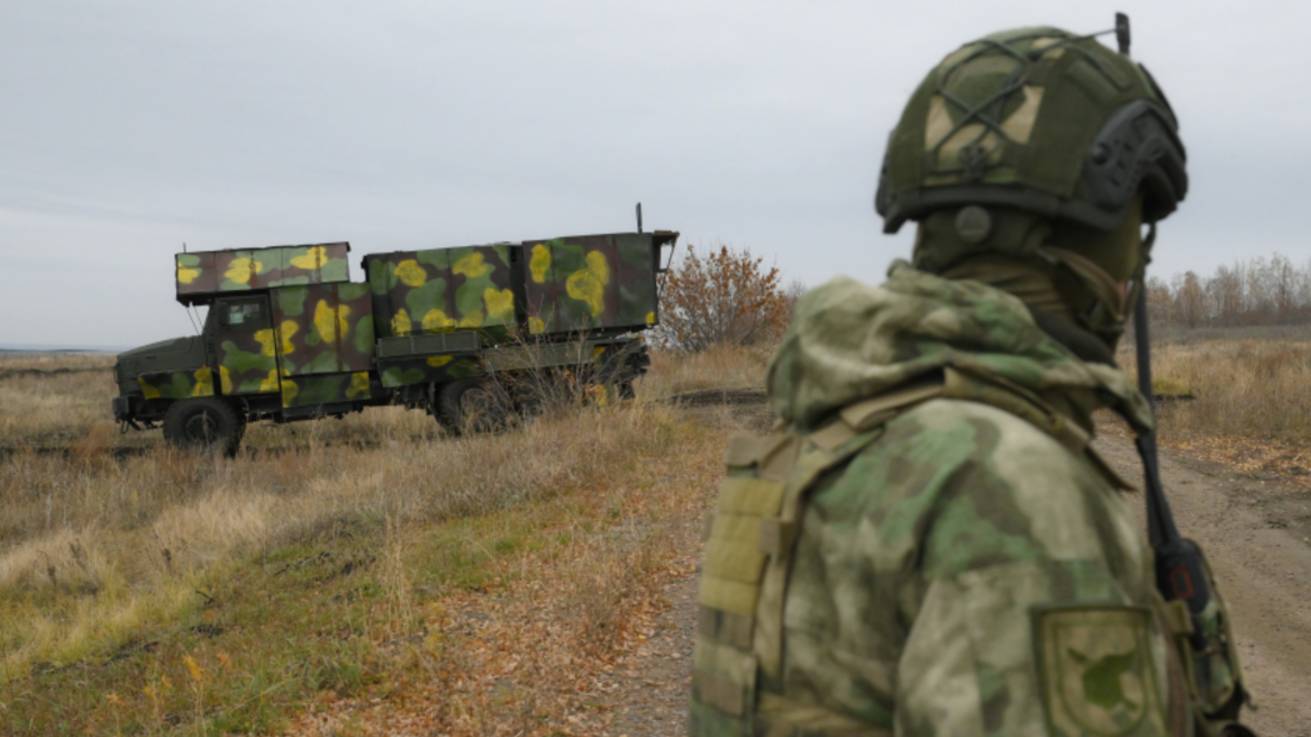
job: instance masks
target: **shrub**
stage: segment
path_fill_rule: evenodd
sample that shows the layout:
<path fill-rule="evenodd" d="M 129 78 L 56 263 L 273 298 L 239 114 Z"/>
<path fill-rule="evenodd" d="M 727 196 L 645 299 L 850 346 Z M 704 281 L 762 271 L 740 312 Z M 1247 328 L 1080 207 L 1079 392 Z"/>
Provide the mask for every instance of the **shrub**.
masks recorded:
<path fill-rule="evenodd" d="M 765 267 L 762 258 L 753 256 L 748 249 L 736 251 L 723 244 L 702 258 L 690 244 L 685 256 L 660 277 L 661 322 L 653 337 L 658 343 L 675 350 L 697 352 L 719 344 L 750 346 L 777 340 L 786 326 L 790 313 L 790 302 L 780 282 L 780 273 L 776 267 Z"/>

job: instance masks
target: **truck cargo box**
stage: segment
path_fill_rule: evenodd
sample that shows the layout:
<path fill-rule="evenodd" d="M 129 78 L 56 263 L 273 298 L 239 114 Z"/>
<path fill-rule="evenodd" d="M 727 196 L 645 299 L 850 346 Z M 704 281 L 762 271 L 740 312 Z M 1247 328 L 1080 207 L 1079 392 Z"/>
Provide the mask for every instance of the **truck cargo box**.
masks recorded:
<path fill-rule="evenodd" d="M 656 274 L 659 269 L 660 247 L 678 237 L 675 232 L 659 231 L 652 233 L 628 233 L 576 236 L 491 245 L 432 249 L 368 255 L 362 260 L 373 296 L 378 336 L 384 338 L 475 330 L 494 334 L 516 326 L 531 335 L 562 334 L 590 331 L 620 332 L 645 328 L 657 323 Z"/>

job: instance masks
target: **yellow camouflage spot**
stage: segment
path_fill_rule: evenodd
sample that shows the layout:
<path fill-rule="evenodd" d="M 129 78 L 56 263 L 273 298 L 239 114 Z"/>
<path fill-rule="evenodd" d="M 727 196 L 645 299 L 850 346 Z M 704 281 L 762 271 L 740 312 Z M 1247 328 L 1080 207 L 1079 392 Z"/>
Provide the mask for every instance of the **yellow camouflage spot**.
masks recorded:
<path fill-rule="evenodd" d="M 436 368 L 442 367 L 450 363 L 454 357 L 450 355 L 442 355 L 438 356 L 431 356 L 427 357 L 426 362 L 429 366 Z"/>
<path fill-rule="evenodd" d="M 1032 50 L 1040 50 L 1047 49 L 1059 43 L 1061 39 L 1054 37 L 1043 37 L 1034 40 L 1031 44 Z M 1051 59 L 1057 59 L 1064 55 L 1065 47 L 1058 47 L 1053 50 L 1042 55 Z"/>
<path fill-rule="evenodd" d="M 350 383 L 346 391 L 347 398 L 353 399 L 355 398 L 366 397 L 370 396 L 369 377 L 368 371 L 362 371 L 351 373 Z"/>
<path fill-rule="evenodd" d="M 142 377 L 138 377 L 137 381 L 142 390 L 143 396 L 147 399 L 155 399 L 161 397 L 161 390 L 151 384 L 145 379 Z"/>
<path fill-rule="evenodd" d="M 938 94 L 931 98 L 926 118 L 924 147 L 926 151 L 931 151 L 944 137 L 950 133 L 954 123 L 943 98 Z"/>
<path fill-rule="evenodd" d="M 193 268 L 185 266 L 180 263 L 177 266 L 177 280 L 179 284 L 188 285 L 192 283 L 199 277 L 201 270 L 197 268 Z"/>
<path fill-rule="evenodd" d="M 593 317 L 598 316 L 604 311 L 605 288 L 609 281 L 609 268 L 604 254 L 593 249 L 586 254 L 586 267 L 570 275 L 566 281 L 566 290 L 571 298 L 586 302 Z"/>
<path fill-rule="evenodd" d="M 226 365 L 220 365 L 219 371 L 220 377 L 220 384 L 221 390 L 224 395 L 228 395 L 234 392 L 229 369 Z"/>
<path fill-rule="evenodd" d="M 592 353 L 592 358 L 594 362 L 603 355 L 605 351 L 605 347 L 601 346 L 594 346 Z"/>
<path fill-rule="evenodd" d="M 549 248 L 543 244 L 535 244 L 532 249 L 529 265 L 532 279 L 534 283 L 542 284 L 545 280 L 551 264 L 551 254 Z"/>
<path fill-rule="evenodd" d="M 605 407 L 608 403 L 608 393 L 605 386 L 598 384 L 593 384 L 588 386 L 587 390 L 595 404 L 600 407 Z"/>
<path fill-rule="evenodd" d="M 487 314 L 492 320 L 503 321 L 513 318 L 514 310 L 514 295 L 512 289 L 497 289 L 493 287 L 488 287 L 483 290 L 483 300 L 487 308 Z"/>
<path fill-rule="evenodd" d="M 652 326 L 656 324 L 656 316 L 654 311 L 648 311 L 645 316 L 645 324 L 648 326 Z"/>
<path fill-rule="evenodd" d="M 412 329 L 412 322 L 405 308 L 400 308 L 393 316 L 391 321 L 393 334 L 399 336 L 407 335 L 411 333 Z"/>
<path fill-rule="evenodd" d="M 449 317 L 441 309 L 433 308 L 428 311 L 423 317 L 421 323 L 424 331 L 432 332 L 444 330 L 454 327 L 456 325 L 456 321 Z"/>
<path fill-rule="evenodd" d="M 315 328 L 322 340 L 326 342 L 335 342 L 346 338 L 349 331 L 349 323 L 348 318 L 351 308 L 347 305 L 338 305 L 335 309 L 325 300 L 319 300 L 316 305 L 313 319 Z"/>
<path fill-rule="evenodd" d="M 1031 85 L 1024 85 L 1022 89 L 1024 99 L 1021 105 L 1004 120 L 1001 127 L 1007 137 L 1019 144 L 1027 144 L 1029 140 L 1040 109 L 1044 91 L 1042 87 Z"/>
<path fill-rule="evenodd" d="M 406 285 L 412 288 L 419 287 L 426 283 L 426 270 L 414 259 L 406 259 L 399 262 L 395 268 L 395 275 L 397 279 Z"/>
<path fill-rule="evenodd" d="M 263 272 L 263 264 L 257 259 L 249 257 L 237 257 L 231 261 L 225 273 L 225 278 L 230 281 L 241 284 L 248 284 L 253 276 Z"/>
<path fill-rule="evenodd" d="M 492 270 L 492 266 L 484 262 L 483 255 L 480 251 L 474 251 L 458 259 L 452 266 L 452 272 L 456 274 L 461 274 L 471 279 L 483 277 Z"/>
<path fill-rule="evenodd" d="M 485 318 L 480 310 L 461 317 L 458 323 L 458 327 L 465 328 L 474 328 L 481 327 Z"/>
<path fill-rule="evenodd" d="M 281 400 L 284 407 L 291 406 L 298 392 L 298 387 L 294 381 L 288 379 L 281 382 Z"/>
<path fill-rule="evenodd" d="M 338 305 L 336 309 L 338 324 L 338 338 L 342 340 L 346 339 L 350 330 L 349 316 L 351 311 L 350 305 Z"/>
<path fill-rule="evenodd" d="M 203 397 L 212 396 L 214 395 L 212 370 L 208 367 L 200 367 L 194 371 L 193 375 L 195 380 L 191 394 L 192 397 Z"/>
<path fill-rule="evenodd" d="M 260 351 L 261 355 L 272 358 L 275 354 L 275 338 L 272 328 L 266 328 L 255 331 L 254 336 L 255 341 L 260 344 Z"/>
<path fill-rule="evenodd" d="M 528 326 L 531 334 L 540 334 L 545 332 L 545 323 L 539 316 L 528 316 Z"/>
<path fill-rule="evenodd" d="M 322 246 L 310 246 L 304 254 L 290 259 L 290 264 L 297 268 L 307 270 L 318 270 L 327 260 L 326 248 Z"/>
<path fill-rule="evenodd" d="M 288 319 L 283 321 L 279 329 L 281 355 L 291 355 L 294 351 L 294 345 L 292 342 L 292 338 L 299 328 L 299 324 L 294 320 Z"/>
<path fill-rule="evenodd" d="M 268 374 L 262 379 L 258 389 L 259 392 L 274 392 L 279 390 L 280 381 L 277 369 L 275 368 L 269 370 Z"/>

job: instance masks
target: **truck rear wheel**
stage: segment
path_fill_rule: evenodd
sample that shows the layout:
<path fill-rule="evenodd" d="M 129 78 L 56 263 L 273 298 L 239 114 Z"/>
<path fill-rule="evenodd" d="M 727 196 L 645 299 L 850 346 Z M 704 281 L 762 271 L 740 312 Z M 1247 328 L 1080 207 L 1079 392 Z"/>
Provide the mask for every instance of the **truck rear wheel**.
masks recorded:
<path fill-rule="evenodd" d="M 165 439 L 174 446 L 183 449 L 218 450 L 228 457 L 235 455 L 244 432 L 244 423 L 230 403 L 214 398 L 196 398 L 176 401 L 168 409 L 164 417 L 163 430 Z"/>
<path fill-rule="evenodd" d="M 474 379 L 453 382 L 442 386 L 438 395 L 439 419 L 449 431 L 459 434 L 470 434 L 494 432 L 504 429 L 508 424 L 512 408 L 512 404 L 501 388 L 487 381 Z"/>

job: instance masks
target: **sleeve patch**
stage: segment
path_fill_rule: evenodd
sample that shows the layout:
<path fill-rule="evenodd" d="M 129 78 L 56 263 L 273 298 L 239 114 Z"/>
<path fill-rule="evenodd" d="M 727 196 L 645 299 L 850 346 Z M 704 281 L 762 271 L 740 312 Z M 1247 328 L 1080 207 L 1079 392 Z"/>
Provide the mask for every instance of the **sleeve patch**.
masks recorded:
<path fill-rule="evenodd" d="M 1151 615 L 1147 609 L 1120 606 L 1084 607 L 1040 608 L 1033 611 L 1033 626 L 1043 704 L 1052 736 L 1095 735 L 1099 737 L 1157 737 L 1167 734 L 1161 687 L 1154 668 L 1151 640 Z"/>

